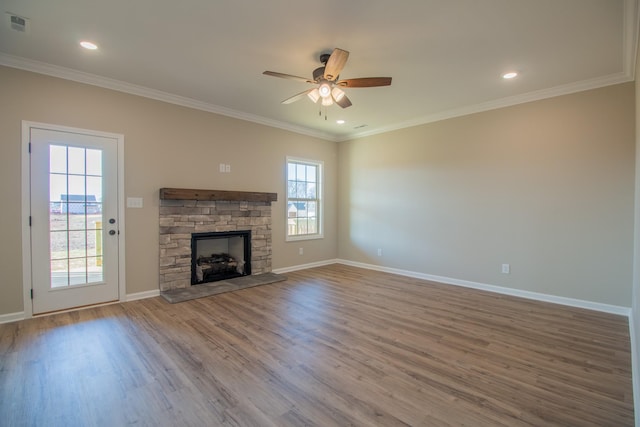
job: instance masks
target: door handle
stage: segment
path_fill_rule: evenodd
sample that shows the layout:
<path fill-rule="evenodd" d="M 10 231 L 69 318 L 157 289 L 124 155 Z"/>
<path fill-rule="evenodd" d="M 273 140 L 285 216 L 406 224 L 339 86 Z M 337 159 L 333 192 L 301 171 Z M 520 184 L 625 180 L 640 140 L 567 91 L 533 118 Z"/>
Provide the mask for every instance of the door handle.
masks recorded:
<path fill-rule="evenodd" d="M 116 231 L 114 230 L 110 230 L 109 233 L 109 235 L 115 235 L 116 233 Z"/>

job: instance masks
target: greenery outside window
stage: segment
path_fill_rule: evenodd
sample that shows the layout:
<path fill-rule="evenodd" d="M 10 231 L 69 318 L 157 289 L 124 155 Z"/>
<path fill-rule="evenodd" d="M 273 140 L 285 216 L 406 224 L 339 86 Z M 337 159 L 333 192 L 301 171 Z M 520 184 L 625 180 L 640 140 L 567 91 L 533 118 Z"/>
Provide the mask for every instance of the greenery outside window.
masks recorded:
<path fill-rule="evenodd" d="M 287 208 L 286 212 L 287 228 L 287 240 L 299 240 L 319 238 L 323 238 L 322 221 L 322 171 L 323 163 L 319 161 L 306 160 L 287 157 Z"/>

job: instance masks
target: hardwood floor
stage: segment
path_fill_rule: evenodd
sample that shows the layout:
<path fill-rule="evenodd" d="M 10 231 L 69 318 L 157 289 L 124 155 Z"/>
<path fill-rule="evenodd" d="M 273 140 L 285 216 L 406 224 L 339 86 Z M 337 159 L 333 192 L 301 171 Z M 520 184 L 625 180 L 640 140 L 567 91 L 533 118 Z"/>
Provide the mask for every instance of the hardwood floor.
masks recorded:
<path fill-rule="evenodd" d="M 633 412 L 628 321 L 623 317 L 516 298 L 339 265 L 288 273 L 288 281 L 171 305 L 159 297 L 0 325 L 0 424 L 11 426 L 116 426 L 133 424 L 147 426 L 293 426 L 400 425 L 423 426 L 633 426 Z"/>

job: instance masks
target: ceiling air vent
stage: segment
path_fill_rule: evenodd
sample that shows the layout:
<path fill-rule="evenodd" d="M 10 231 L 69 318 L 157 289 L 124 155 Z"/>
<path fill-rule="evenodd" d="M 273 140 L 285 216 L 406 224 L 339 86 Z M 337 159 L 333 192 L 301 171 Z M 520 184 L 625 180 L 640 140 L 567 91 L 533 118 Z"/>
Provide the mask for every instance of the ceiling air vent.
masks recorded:
<path fill-rule="evenodd" d="M 29 19 L 24 17 L 19 16 L 12 13 L 7 12 L 5 15 L 9 25 L 11 29 L 17 31 L 25 33 L 29 33 Z"/>

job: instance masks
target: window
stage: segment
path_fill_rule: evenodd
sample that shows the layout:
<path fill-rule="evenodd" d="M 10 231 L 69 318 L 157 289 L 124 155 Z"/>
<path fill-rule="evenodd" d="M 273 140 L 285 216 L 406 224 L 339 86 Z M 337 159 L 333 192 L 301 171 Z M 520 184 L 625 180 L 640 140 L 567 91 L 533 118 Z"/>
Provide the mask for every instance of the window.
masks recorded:
<path fill-rule="evenodd" d="M 298 240 L 318 238 L 322 238 L 322 203 L 321 198 L 322 170 L 323 162 L 298 159 L 287 157 L 287 210 L 286 214 L 287 226 L 287 240 Z"/>

